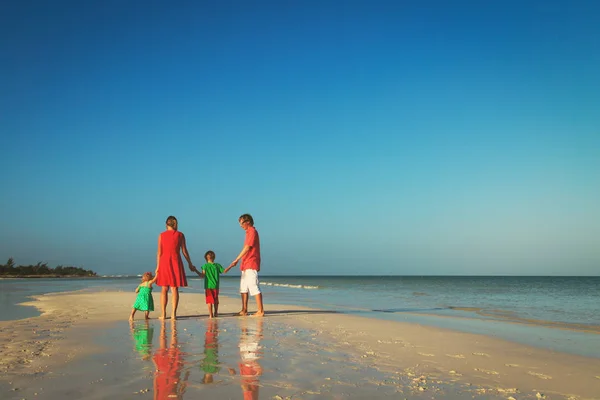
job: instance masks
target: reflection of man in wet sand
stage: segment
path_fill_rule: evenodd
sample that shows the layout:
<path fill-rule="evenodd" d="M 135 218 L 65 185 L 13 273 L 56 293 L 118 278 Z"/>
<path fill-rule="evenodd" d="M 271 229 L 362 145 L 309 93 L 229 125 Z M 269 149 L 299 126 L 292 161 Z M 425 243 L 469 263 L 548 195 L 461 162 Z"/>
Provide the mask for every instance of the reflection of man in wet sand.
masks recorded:
<path fill-rule="evenodd" d="M 130 321 L 131 334 L 135 342 L 135 349 L 141 356 L 143 360 L 148 360 L 151 358 L 152 348 L 152 343 L 154 331 L 154 327 L 149 325 L 148 320 L 145 320 L 143 324 L 141 322 L 136 326 L 133 321 Z"/>
<path fill-rule="evenodd" d="M 200 365 L 201 368 L 204 372 L 203 383 L 208 384 L 214 382 L 213 374 L 218 373 L 220 369 L 218 357 L 218 321 L 214 319 L 209 319 L 206 326 L 204 349 L 204 358 Z"/>
<path fill-rule="evenodd" d="M 189 375 L 189 371 L 186 372 L 182 382 L 180 377 L 183 367 L 183 356 L 178 347 L 176 319 L 171 320 L 171 334 L 169 347 L 167 347 L 166 321 L 161 320 L 160 341 L 160 345 L 153 358 L 154 363 L 156 368 L 154 380 L 154 400 L 175 399 L 182 399 L 187 387 L 187 382 Z"/>
<path fill-rule="evenodd" d="M 259 376 L 262 375 L 262 368 L 258 362 L 262 355 L 262 351 L 260 347 L 260 341 L 262 337 L 263 319 L 259 318 L 248 320 L 244 319 L 241 323 L 241 333 L 239 345 L 240 353 L 240 359 L 239 368 L 241 381 L 241 385 L 244 400 L 250 399 L 255 400 L 259 399 Z"/>

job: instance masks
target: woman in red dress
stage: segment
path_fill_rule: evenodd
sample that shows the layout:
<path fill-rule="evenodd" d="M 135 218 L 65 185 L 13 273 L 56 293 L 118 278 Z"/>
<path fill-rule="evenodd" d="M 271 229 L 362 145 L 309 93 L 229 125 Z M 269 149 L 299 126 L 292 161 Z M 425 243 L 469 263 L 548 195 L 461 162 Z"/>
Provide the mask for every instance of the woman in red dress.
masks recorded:
<path fill-rule="evenodd" d="M 190 258 L 186 245 L 185 236 L 177 230 L 177 219 L 173 216 L 169 216 L 166 221 L 166 230 L 159 235 L 158 240 L 156 279 L 156 284 L 162 287 L 161 296 L 161 303 L 162 313 L 160 319 L 166 319 L 166 309 L 168 301 L 168 291 L 170 286 L 173 297 L 172 310 L 172 318 L 176 319 L 179 296 L 178 287 L 187 287 L 187 281 L 180 252 L 182 252 L 186 260 L 191 271 L 195 270 Z"/>

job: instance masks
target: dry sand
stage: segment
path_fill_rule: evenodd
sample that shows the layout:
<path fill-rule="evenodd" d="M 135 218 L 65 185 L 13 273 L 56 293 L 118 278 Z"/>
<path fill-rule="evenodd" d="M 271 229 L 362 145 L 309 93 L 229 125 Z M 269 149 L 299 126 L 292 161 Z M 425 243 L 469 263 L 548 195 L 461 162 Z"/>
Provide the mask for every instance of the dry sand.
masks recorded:
<path fill-rule="evenodd" d="M 600 399 L 600 359 L 577 356 L 517 344 L 486 336 L 469 334 L 414 324 L 388 321 L 292 306 L 267 304 L 265 318 L 233 317 L 233 313 L 239 310 L 239 299 L 221 298 L 221 315 L 218 319 L 220 344 L 223 362 L 235 368 L 234 355 L 239 355 L 240 334 L 249 323 L 252 330 L 260 326 L 262 343 L 261 363 L 266 372 L 260 383 L 260 398 L 464 398 L 469 397 L 494 398 Z M 152 385 L 144 385 L 153 375 L 154 367 L 133 356 L 131 336 L 123 334 L 134 295 L 123 292 L 76 292 L 40 296 L 30 303 L 41 310 L 42 316 L 16 321 L 0 322 L 0 398 L 57 398 L 71 390 L 68 386 L 87 379 L 91 385 L 100 374 L 112 380 L 112 391 L 86 393 L 83 388 L 71 393 L 71 397 L 102 398 L 125 398 L 151 397 Z M 166 327 L 154 319 L 159 312 L 151 313 L 151 323 L 164 339 L 175 335 L 187 346 L 186 365 L 200 364 L 204 349 L 199 344 L 209 326 L 203 295 L 183 293 L 180 300 L 179 319 L 175 325 Z M 239 382 L 221 371 L 217 377 L 220 384 L 210 387 L 223 389 L 217 397 L 239 398 Z M 187 392 L 191 399 L 193 391 L 207 393 L 200 377 L 191 376 Z M 134 369 L 114 366 L 113 371 L 101 371 L 117 359 Z M 110 338 L 115 347 L 90 338 L 95 333 Z M 136 327 L 142 324 L 143 313 L 137 313 Z M 109 357 L 111 361 L 100 361 L 99 355 Z M 159 304 L 159 296 L 155 294 L 155 303 Z"/>

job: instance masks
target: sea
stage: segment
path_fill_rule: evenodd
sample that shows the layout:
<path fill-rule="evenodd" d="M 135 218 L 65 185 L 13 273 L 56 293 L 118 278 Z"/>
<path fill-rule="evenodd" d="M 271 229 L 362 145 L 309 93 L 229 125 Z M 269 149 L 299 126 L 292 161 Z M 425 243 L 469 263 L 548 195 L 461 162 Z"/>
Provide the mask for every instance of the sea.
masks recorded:
<path fill-rule="evenodd" d="M 510 341 L 562 352 L 600 358 L 600 277 L 537 277 L 515 276 L 260 276 L 266 312 L 270 304 L 295 305 L 385 320 L 407 322 L 491 336 Z M 103 291 L 132 291 L 132 305 L 135 297 L 134 291 L 140 281 L 140 276 L 106 276 L 93 278 L 58 278 L 0 279 L 0 320 L 13 320 L 39 316 L 37 308 L 21 305 L 33 296 L 59 292 L 92 291 L 101 296 Z M 239 276 L 222 276 L 221 295 L 238 297 Z M 203 293 L 203 281 L 195 277 L 189 277 L 189 287 L 180 289 L 183 292 Z"/>

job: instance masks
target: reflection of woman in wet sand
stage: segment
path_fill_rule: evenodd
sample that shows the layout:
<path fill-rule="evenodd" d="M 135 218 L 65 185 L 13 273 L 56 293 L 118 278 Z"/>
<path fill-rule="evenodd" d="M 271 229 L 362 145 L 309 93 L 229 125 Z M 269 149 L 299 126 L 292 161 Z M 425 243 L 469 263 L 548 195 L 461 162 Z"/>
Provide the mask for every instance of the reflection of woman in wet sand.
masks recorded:
<path fill-rule="evenodd" d="M 214 380 L 213 374 L 219 373 L 220 369 L 218 357 L 218 321 L 214 319 L 209 319 L 207 323 L 204 346 L 204 358 L 200 365 L 201 369 L 204 371 L 203 383 L 208 384 L 213 382 Z"/>
<path fill-rule="evenodd" d="M 148 360 L 151 358 L 152 348 L 152 344 L 154 331 L 154 327 L 149 325 L 148 320 L 145 320 L 143 324 L 140 323 L 136 326 L 133 321 L 130 321 L 131 334 L 135 342 L 135 349 L 141 356 L 143 360 Z"/>
<path fill-rule="evenodd" d="M 182 382 L 180 378 L 183 367 L 183 356 L 178 347 L 177 336 L 176 321 L 171 319 L 171 334 L 169 347 L 167 347 L 167 343 L 166 324 L 164 319 L 161 324 L 160 338 L 160 345 L 153 358 L 154 363 L 156 368 L 154 380 L 154 400 L 175 399 L 182 399 L 187 387 L 187 382 L 189 375 L 189 371 L 186 372 Z"/>
<path fill-rule="evenodd" d="M 262 375 L 262 368 L 258 362 L 262 355 L 262 351 L 260 347 L 260 341 L 262 337 L 263 319 L 258 318 L 249 320 L 245 319 L 241 322 L 241 333 L 239 346 L 240 350 L 240 360 L 239 367 L 243 397 L 246 400 L 250 399 L 257 400 L 259 395 L 259 376 Z"/>

